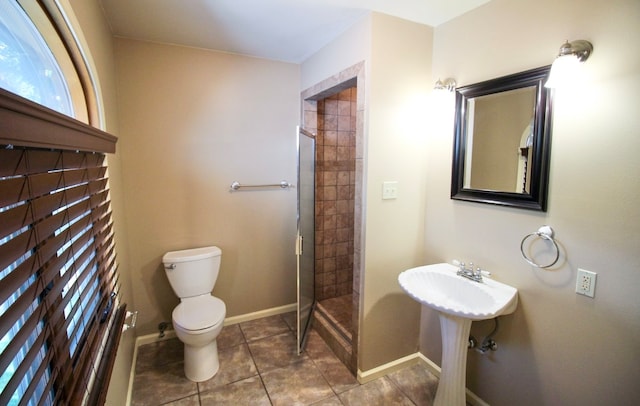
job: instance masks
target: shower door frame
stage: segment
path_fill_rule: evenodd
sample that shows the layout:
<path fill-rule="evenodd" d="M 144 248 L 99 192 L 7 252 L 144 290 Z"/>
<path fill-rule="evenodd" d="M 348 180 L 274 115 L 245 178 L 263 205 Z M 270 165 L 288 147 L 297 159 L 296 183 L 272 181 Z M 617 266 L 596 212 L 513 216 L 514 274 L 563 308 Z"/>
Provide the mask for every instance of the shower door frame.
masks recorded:
<path fill-rule="evenodd" d="M 297 125 L 297 223 L 296 246 L 297 278 L 297 348 L 298 354 L 302 353 L 305 344 L 307 333 L 311 325 L 311 318 L 315 303 L 315 160 L 315 135 Z"/>

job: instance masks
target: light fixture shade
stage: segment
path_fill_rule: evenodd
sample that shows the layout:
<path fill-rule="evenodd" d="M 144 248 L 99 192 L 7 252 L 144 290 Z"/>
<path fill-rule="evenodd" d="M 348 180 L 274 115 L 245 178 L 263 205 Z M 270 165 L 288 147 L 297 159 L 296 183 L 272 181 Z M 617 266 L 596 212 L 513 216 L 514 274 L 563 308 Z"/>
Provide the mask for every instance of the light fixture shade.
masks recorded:
<path fill-rule="evenodd" d="M 570 42 L 566 41 L 560 48 L 559 53 L 552 65 L 548 80 L 544 86 L 548 88 L 554 88 L 560 85 L 566 85 L 578 81 L 577 76 L 580 70 L 579 67 L 580 63 L 586 61 L 594 49 L 590 42 L 583 40 L 577 40 Z"/>
<path fill-rule="evenodd" d="M 560 56 L 556 58 L 552 65 L 548 80 L 545 84 L 545 88 L 556 88 L 561 84 L 565 84 L 574 81 L 576 72 L 579 68 L 580 62 L 575 55 L 566 55 L 564 56 Z"/>

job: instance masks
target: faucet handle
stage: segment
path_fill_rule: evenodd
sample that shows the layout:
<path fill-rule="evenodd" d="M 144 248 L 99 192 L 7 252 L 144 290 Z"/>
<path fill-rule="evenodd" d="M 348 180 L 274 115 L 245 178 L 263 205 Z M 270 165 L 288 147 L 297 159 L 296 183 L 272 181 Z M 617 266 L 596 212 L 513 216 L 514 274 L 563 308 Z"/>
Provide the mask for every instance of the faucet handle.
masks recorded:
<path fill-rule="evenodd" d="M 474 275 L 487 277 L 491 277 L 491 272 L 489 272 L 478 267 L 474 273 Z"/>

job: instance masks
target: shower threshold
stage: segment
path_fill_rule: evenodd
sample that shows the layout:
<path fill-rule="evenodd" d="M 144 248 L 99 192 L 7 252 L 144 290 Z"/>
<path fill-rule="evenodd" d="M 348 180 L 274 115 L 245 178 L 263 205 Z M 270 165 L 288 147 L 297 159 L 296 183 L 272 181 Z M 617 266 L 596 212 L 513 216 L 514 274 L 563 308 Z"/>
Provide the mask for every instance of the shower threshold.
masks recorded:
<path fill-rule="evenodd" d="M 317 331 L 331 349 L 351 372 L 355 374 L 356 364 L 353 355 L 351 324 L 351 312 L 352 304 L 351 299 L 352 295 L 348 294 L 337 298 L 327 299 L 317 302 L 314 312 L 313 328 Z"/>

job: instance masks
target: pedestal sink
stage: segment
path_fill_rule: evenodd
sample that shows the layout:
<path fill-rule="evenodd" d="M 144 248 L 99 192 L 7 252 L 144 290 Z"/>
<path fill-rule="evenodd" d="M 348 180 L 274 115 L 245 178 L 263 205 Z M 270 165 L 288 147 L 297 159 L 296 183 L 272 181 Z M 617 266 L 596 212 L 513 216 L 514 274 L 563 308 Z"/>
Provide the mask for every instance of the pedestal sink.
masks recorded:
<path fill-rule="evenodd" d="M 480 283 L 455 274 L 459 268 L 450 264 L 442 263 L 413 268 L 402 272 L 398 278 L 399 284 L 406 293 L 417 301 L 438 311 L 441 328 L 442 344 L 442 360 L 440 380 L 433 406 L 466 406 L 466 363 L 469 332 L 472 320 L 483 320 L 514 312 L 517 306 L 517 289 L 485 277 Z"/>

